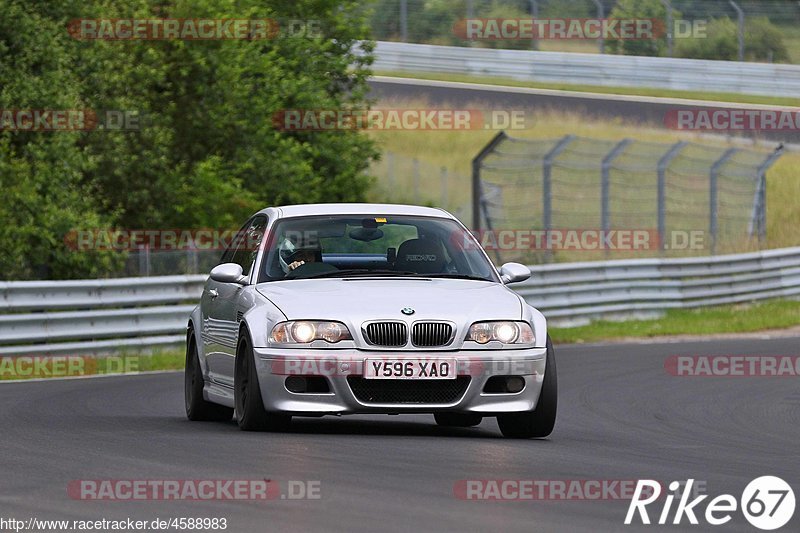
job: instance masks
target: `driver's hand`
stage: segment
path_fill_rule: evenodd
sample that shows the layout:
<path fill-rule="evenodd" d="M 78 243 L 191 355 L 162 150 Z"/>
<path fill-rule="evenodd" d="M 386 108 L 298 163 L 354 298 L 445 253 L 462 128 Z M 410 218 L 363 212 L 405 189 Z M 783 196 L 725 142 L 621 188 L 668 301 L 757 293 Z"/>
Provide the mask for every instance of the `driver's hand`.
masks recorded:
<path fill-rule="evenodd" d="M 295 261 L 288 265 L 289 271 L 294 270 L 305 263 L 305 261 Z"/>

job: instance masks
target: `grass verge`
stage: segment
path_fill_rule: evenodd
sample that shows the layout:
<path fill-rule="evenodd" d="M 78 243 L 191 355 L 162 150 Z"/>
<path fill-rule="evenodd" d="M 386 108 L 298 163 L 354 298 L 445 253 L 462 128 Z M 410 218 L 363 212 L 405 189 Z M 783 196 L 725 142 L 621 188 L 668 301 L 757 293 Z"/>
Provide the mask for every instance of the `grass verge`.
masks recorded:
<path fill-rule="evenodd" d="M 94 376 L 97 375 L 122 375 L 143 372 L 171 370 L 180 370 L 184 368 L 185 353 L 180 349 L 176 349 L 148 354 L 124 354 L 105 356 L 64 355 L 60 356 L 0 357 L 0 381 L 28 379 Z"/>
<path fill-rule="evenodd" d="M 742 333 L 781 329 L 800 325 L 800 301 L 776 300 L 757 304 L 742 304 L 686 310 L 668 310 L 663 318 L 651 320 L 636 320 L 620 322 L 599 321 L 583 326 L 568 328 L 550 328 L 549 332 L 554 343 L 580 343 L 629 338 L 645 338 L 675 335 L 704 335 Z"/>
<path fill-rule="evenodd" d="M 430 80 L 460 82 L 504 86 L 594 93 L 620 95 L 679 98 L 697 100 L 770 105 L 781 106 L 800 106 L 800 98 L 781 97 L 760 95 L 750 95 L 720 92 L 700 92 L 659 88 L 647 88 L 589 85 L 563 83 L 526 81 L 494 76 L 481 76 L 441 73 L 376 71 L 375 75 L 394 77 L 401 77 Z"/>

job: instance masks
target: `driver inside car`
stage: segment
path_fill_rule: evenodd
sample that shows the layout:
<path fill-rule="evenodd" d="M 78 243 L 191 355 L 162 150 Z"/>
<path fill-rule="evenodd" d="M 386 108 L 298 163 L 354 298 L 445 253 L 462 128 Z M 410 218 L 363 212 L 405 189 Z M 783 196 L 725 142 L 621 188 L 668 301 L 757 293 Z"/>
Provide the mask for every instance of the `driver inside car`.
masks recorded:
<path fill-rule="evenodd" d="M 337 268 L 329 264 L 322 262 L 322 252 L 321 247 L 317 244 L 308 244 L 297 246 L 292 245 L 287 239 L 282 248 L 280 256 L 281 267 L 284 272 L 286 279 L 302 278 L 303 277 L 335 271 Z"/>
<path fill-rule="evenodd" d="M 307 263 L 312 263 L 316 261 L 316 255 L 315 250 L 309 248 L 297 250 L 291 257 L 292 261 L 288 266 L 289 271 L 295 270 L 297 268 Z"/>

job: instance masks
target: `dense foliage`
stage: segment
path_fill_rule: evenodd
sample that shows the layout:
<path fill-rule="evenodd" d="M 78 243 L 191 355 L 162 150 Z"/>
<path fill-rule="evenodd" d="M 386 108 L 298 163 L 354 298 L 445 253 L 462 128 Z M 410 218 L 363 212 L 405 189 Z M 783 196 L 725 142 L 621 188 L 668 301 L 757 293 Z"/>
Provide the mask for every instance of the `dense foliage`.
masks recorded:
<path fill-rule="evenodd" d="M 681 40 L 677 46 L 677 56 L 682 57 L 700 59 L 738 60 L 738 25 L 735 21 L 725 17 L 711 20 L 708 24 L 705 38 L 698 38 Z M 747 19 L 744 36 L 744 48 L 745 60 L 776 62 L 787 62 L 790 58 L 779 29 L 765 17 Z"/>
<path fill-rule="evenodd" d="M 120 257 L 106 253 L 73 252 L 63 243 L 70 230 L 86 228 L 154 228 L 235 227 L 257 208 L 287 203 L 362 201 L 370 182 L 364 173 L 376 152 L 368 137 L 359 131 L 280 131 L 272 125 L 273 114 L 284 109 L 329 109 L 365 107 L 371 48 L 361 2 L 343 0 L 113 0 L 59 1 L 0 0 L 0 110 L 34 109 L 123 111 L 139 118 L 137 129 L 122 131 L 12 131 L 0 128 L 0 266 L 4 279 L 88 277 L 105 275 L 119 265 Z M 71 19 L 260 19 L 313 21 L 313 32 L 279 32 L 274 38 L 251 40 L 103 40 L 74 38 L 67 30 Z"/>

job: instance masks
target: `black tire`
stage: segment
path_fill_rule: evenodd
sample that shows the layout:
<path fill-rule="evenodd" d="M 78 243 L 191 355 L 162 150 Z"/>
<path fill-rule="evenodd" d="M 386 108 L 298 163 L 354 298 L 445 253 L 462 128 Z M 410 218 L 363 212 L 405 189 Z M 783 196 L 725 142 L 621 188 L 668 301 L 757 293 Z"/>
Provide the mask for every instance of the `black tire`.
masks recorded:
<path fill-rule="evenodd" d="M 268 413 L 264 408 L 251 344 L 247 335 L 242 333 L 238 344 L 235 364 L 234 383 L 235 416 L 240 429 L 247 431 L 282 431 L 289 428 L 292 416 L 276 413 Z"/>
<path fill-rule="evenodd" d="M 434 414 L 435 421 L 439 426 L 448 427 L 471 427 L 479 425 L 481 422 L 483 417 L 481 415 L 470 413 L 463 413 L 441 412 Z"/>
<path fill-rule="evenodd" d="M 190 330 L 187 340 L 187 344 L 185 368 L 185 407 L 187 418 L 193 421 L 230 421 L 233 415 L 233 409 L 207 401 L 203 397 L 204 378 L 201 370 L 194 332 Z"/>
<path fill-rule="evenodd" d="M 531 411 L 498 415 L 498 424 L 503 435 L 510 438 L 541 438 L 549 436 L 552 432 L 555 424 L 557 411 L 557 377 L 555 356 L 551 340 L 548 335 L 547 342 L 547 351 L 545 373 L 541 393 L 535 409 Z"/>

